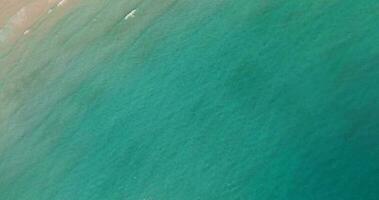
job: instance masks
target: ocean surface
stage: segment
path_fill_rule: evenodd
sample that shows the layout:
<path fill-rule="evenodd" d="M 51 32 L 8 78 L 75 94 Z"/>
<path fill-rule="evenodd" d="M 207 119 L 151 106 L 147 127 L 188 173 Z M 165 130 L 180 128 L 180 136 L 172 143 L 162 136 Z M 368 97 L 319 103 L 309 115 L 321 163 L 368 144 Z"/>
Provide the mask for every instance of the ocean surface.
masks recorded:
<path fill-rule="evenodd" d="M 289 0 L 90 0 L 80 0 L 60 14 L 58 5 L 47 14 L 39 15 L 24 33 L 7 40 L 17 30 L 4 25 L 0 32 L 0 200 L 236 200 L 379 200 L 379 4 L 377 0 L 321 0 L 315 1 Z M 10 16 L 3 21 L 11 20 Z"/>

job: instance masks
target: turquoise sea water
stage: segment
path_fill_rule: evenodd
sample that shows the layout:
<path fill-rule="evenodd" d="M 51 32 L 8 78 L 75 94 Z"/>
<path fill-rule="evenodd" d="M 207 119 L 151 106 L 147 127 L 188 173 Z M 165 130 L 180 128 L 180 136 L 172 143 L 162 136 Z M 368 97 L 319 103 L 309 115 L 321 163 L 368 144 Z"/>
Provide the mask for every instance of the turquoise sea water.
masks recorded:
<path fill-rule="evenodd" d="M 106 2 L 96 1 L 80 4 L 42 35 L 44 19 L 40 20 L 35 32 L 20 40 L 13 47 L 3 49 L 0 64 L 0 200 L 122 200 L 126 199 L 167 200 L 219 199 L 252 200 L 280 199 L 297 200 L 375 200 L 379 198 L 379 13 L 377 0 L 325 0 L 315 1 L 225 0 L 191 1 L 182 0 L 128 1 L 113 0 Z M 124 20 L 124 15 L 133 9 L 137 10 L 134 18 Z"/>

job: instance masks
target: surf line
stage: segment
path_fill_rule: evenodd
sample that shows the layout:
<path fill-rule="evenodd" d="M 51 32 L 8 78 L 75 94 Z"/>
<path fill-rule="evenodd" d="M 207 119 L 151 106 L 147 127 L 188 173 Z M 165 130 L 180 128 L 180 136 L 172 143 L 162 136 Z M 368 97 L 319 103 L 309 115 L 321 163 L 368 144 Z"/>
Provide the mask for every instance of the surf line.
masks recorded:
<path fill-rule="evenodd" d="M 130 18 L 134 18 L 135 16 L 135 14 L 137 10 L 135 9 L 132 10 L 132 11 L 127 14 L 124 18 L 124 20 L 128 20 Z"/>

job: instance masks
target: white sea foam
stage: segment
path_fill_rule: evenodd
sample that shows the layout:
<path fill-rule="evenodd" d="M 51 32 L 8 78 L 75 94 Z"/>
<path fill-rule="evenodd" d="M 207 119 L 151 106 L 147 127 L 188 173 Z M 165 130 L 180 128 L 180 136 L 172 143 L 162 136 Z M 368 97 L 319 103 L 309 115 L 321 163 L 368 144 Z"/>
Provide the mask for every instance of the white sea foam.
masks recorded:
<path fill-rule="evenodd" d="M 59 7 L 63 5 L 65 2 L 66 4 L 66 0 L 62 0 L 56 5 Z"/>
<path fill-rule="evenodd" d="M 23 34 L 26 35 L 30 33 L 30 30 L 28 29 L 26 30 L 25 30 Z"/>
<path fill-rule="evenodd" d="M 124 20 L 128 20 L 130 18 L 134 18 L 135 16 L 135 14 L 137 10 L 135 9 L 133 10 L 126 15 L 124 19 Z"/>

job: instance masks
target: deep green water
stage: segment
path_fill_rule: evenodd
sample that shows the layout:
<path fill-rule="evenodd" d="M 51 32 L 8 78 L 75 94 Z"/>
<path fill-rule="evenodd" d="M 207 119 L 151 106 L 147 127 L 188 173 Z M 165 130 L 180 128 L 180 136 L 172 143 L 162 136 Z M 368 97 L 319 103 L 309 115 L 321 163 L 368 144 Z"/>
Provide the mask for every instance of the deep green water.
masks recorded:
<path fill-rule="evenodd" d="M 112 0 L 107 2 L 96 1 L 74 8 L 45 35 L 31 34 L 28 39 L 22 39 L 1 57 L 0 106 L 0 200 L 186 200 L 204 199 L 257 200 L 379 200 L 379 3 L 375 0 L 321 0 L 317 1 L 251 0 L 225 0 L 191 1 L 187 0 L 129 1 Z M 135 19 L 123 20 L 125 13 L 137 7 Z"/>

